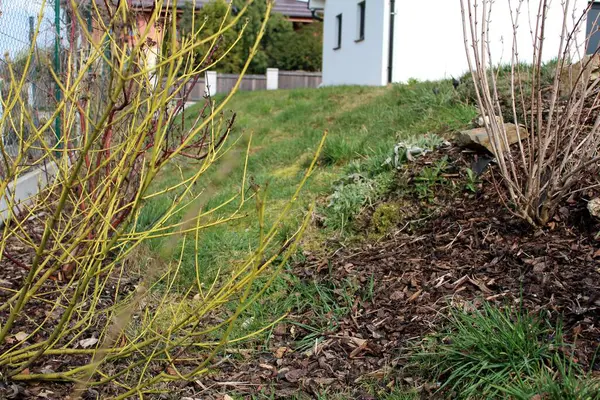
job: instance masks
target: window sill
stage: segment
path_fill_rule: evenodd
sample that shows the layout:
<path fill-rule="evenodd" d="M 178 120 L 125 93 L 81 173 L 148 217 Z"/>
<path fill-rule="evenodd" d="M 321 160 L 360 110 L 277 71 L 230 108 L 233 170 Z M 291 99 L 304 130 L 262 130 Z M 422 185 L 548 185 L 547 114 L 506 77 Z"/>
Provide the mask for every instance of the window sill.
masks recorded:
<path fill-rule="evenodd" d="M 341 46 L 337 46 L 339 47 L 334 47 L 333 49 L 334 51 L 342 49 L 341 48 Z"/>
<path fill-rule="evenodd" d="M 362 42 L 366 39 L 363 37 L 361 38 L 357 39 L 353 42 L 357 43 Z"/>

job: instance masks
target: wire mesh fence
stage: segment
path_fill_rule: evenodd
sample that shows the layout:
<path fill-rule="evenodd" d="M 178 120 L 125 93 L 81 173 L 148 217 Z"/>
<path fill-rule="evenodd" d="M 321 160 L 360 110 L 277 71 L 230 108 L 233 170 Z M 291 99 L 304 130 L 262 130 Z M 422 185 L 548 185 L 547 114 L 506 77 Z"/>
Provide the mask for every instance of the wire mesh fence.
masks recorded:
<path fill-rule="evenodd" d="M 25 0 L 0 0 L 0 100 L 0 117 L 5 112 L 9 114 L 1 126 L 2 156 L 12 158 L 22 156 L 22 165 L 34 165 L 39 163 L 42 156 L 47 153 L 42 150 L 42 145 L 53 147 L 56 143 L 56 130 L 49 130 L 44 145 L 38 140 L 34 143 L 22 144 L 28 141 L 33 129 L 48 122 L 53 116 L 58 92 L 51 70 L 60 74 L 61 59 L 64 55 L 61 36 L 66 26 L 60 9 L 55 2 L 61 0 Z M 22 101 L 12 106 L 6 103 L 7 98 L 17 98 L 7 94 L 16 87 L 20 87 Z M 34 121 L 26 121 L 24 116 L 31 117 Z M 0 174 L 4 177 L 4 172 L 0 166 Z M 23 108 L 28 108 L 25 113 Z"/>

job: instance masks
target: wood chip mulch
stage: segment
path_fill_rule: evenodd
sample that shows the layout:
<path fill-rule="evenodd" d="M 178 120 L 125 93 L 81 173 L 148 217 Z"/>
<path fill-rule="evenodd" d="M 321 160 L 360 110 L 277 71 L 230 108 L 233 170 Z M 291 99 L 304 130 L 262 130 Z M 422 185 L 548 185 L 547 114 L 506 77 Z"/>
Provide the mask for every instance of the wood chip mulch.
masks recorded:
<path fill-rule="evenodd" d="M 507 211 L 496 193 L 492 167 L 484 174 L 477 195 L 439 188 L 432 203 L 402 193 L 404 205 L 408 199 L 428 218 L 420 222 L 402 221 L 396 231 L 381 240 L 356 247 L 337 248 L 333 256 L 319 257 L 308 255 L 307 261 L 294 267 L 293 273 L 302 279 L 328 285 L 354 281 L 361 289 L 354 296 L 350 313 L 308 350 L 296 351 L 299 340 L 312 333 L 296 324 L 313 325 L 316 319 L 314 311 L 291 315 L 288 322 L 275 328 L 268 349 L 246 357 L 246 361 L 224 362 L 216 374 L 200 380 L 185 390 L 191 398 L 221 399 L 226 392 L 250 395 L 262 392 L 271 393 L 277 399 L 301 394 L 314 399 L 320 393 L 346 393 L 349 398 L 372 399 L 363 389 L 366 381 L 385 390 L 396 385 L 417 382 L 401 370 L 407 363 L 406 350 L 443 326 L 449 306 L 476 307 L 486 300 L 546 315 L 552 322 L 561 317 L 568 342 L 574 345 L 575 358 L 585 370 L 600 371 L 600 359 L 595 356 L 600 344 L 600 241 L 596 238 L 600 225 L 587 213 L 586 200 L 597 194 L 591 193 L 562 207 L 545 229 L 535 229 Z M 402 178 L 410 184 L 417 171 L 445 154 L 450 162 L 448 175 L 457 188 L 465 184 L 461 172 L 473 162 L 474 155 L 451 148 L 424 157 L 409 167 Z M 349 294 L 340 289 L 334 292 L 337 301 L 343 305 Z M 431 398 L 433 389 L 420 384 L 423 398 Z M 365 296 L 372 280 L 373 284 L 372 300 Z"/>
<path fill-rule="evenodd" d="M 600 344 L 600 240 L 596 238 L 600 225 L 587 213 L 586 202 L 598 193 L 583 192 L 581 198 L 565 203 L 546 228 L 535 229 L 508 212 L 496 192 L 493 165 L 483 174 L 476 195 L 464 190 L 464 170 L 473 163 L 474 155 L 452 147 L 422 157 L 399 173 L 399 180 L 410 186 L 418 171 L 444 156 L 448 157 L 447 184 L 436 188 L 434 200 L 419 200 L 415 194 L 401 188 L 387 200 L 407 204 L 418 211 L 399 223 L 395 230 L 383 238 L 354 246 L 323 245 L 333 250 L 325 256 L 306 253 L 306 260 L 295 265 L 292 273 L 302 280 L 336 288 L 332 293 L 336 303 L 349 305 L 349 312 L 338 318 L 332 312 L 330 330 L 312 337 L 309 327 L 320 322 L 315 310 L 293 311 L 286 321 L 274 327 L 269 343 L 258 345 L 256 350 L 216 358 L 217 367 L 208 375 L 185 385 L 175 384 L 171 393 L 157 394 L 155 398 L 227 399 L 235 394 L 248 398 L 259 393 L 272 394 L 273 398 L 289 398 L 294 395 L 313 399 L 320 393 L 345 393 L 347 398 L 374 399 L 365 390 L 365 383 L 384 391 L 397 385 L 419 385 L 423 398 L 430 398 L 433 390 L 404 371 L 408 349 L 443 326 L 450 306 L 476 307 L 486 300 L 546 315 L 551 321 L 562 320 L 567 341 L 574 345 L 575 358 L 587 370 L 600 371 L 600 358 L 594 356 Z M 13 283 L 5 274 L 0 276 L 5 286 Z M 4 265 L 5 271 L 16 271 L 16 265 Z M 348 283 L 357 288 L 354 292 L 347 291 Z M 300 350 L 300 343 L 309 344 Z"/>

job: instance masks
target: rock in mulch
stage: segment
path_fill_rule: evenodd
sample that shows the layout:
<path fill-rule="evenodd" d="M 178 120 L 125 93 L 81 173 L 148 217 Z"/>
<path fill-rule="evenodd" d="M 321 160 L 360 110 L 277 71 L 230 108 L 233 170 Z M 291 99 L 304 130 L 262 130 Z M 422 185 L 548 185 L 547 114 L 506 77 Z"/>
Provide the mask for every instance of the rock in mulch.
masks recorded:
<path fill-rule="evenodd" d="M 460 131 L 457 137 L 457 141 L 461 146 L 473 149 L 473 150 L 480 151 L 484 150 L 490 152 L 491 154 L 495 154 L 486 127 L 480 127 L 468 130 Z M 517 131 L 517 125 L 510 123 L 504 123 L 509 146 L 522 140 L 528 136 L 528 132 L 521 126 Z M 502 148 L 504 149 L 504 144 L 502 144 Z"/>
<path fill-rule="evenodd" d="M 591 216 L 595 217 L 600 219 L 600 198 L 594 198 L 588 202 L 587 208 Z"/>

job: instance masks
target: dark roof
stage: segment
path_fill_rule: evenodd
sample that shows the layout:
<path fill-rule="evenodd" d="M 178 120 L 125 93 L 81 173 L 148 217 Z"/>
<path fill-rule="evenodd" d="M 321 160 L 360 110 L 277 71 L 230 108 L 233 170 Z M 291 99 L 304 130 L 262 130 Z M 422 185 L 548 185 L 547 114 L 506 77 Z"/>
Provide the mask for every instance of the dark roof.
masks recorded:
<path fill-rule="evenodd" d="M 312 13 L 308 8 L 306 3 L 293 0 L 276 0 L 273 8 L 273 12 L 279 13 L 287 17 L 294 18 L 312 18 Z M 150 9 L 154 7 L 155 0 L 132 0 L 130 4 L 136 8 L 146 8 Z M 178 8 L 183 6 L 186 3 L 194 3 L 197 9 L 201 8 L 203 4 L 207 3 L 211 0 L 178 0 Z M 169 1 L 165 0 L 163 4 L 165 5 L 169 3 Z"/>
<path fill-rule="evenodd" d="M 299 2 L 295 0 L 276 0 L 273 11 L 289 17 L 301 17 L 312 18 L 312 12 L 308 9 L 307 4 L 303 2 Z"/>

